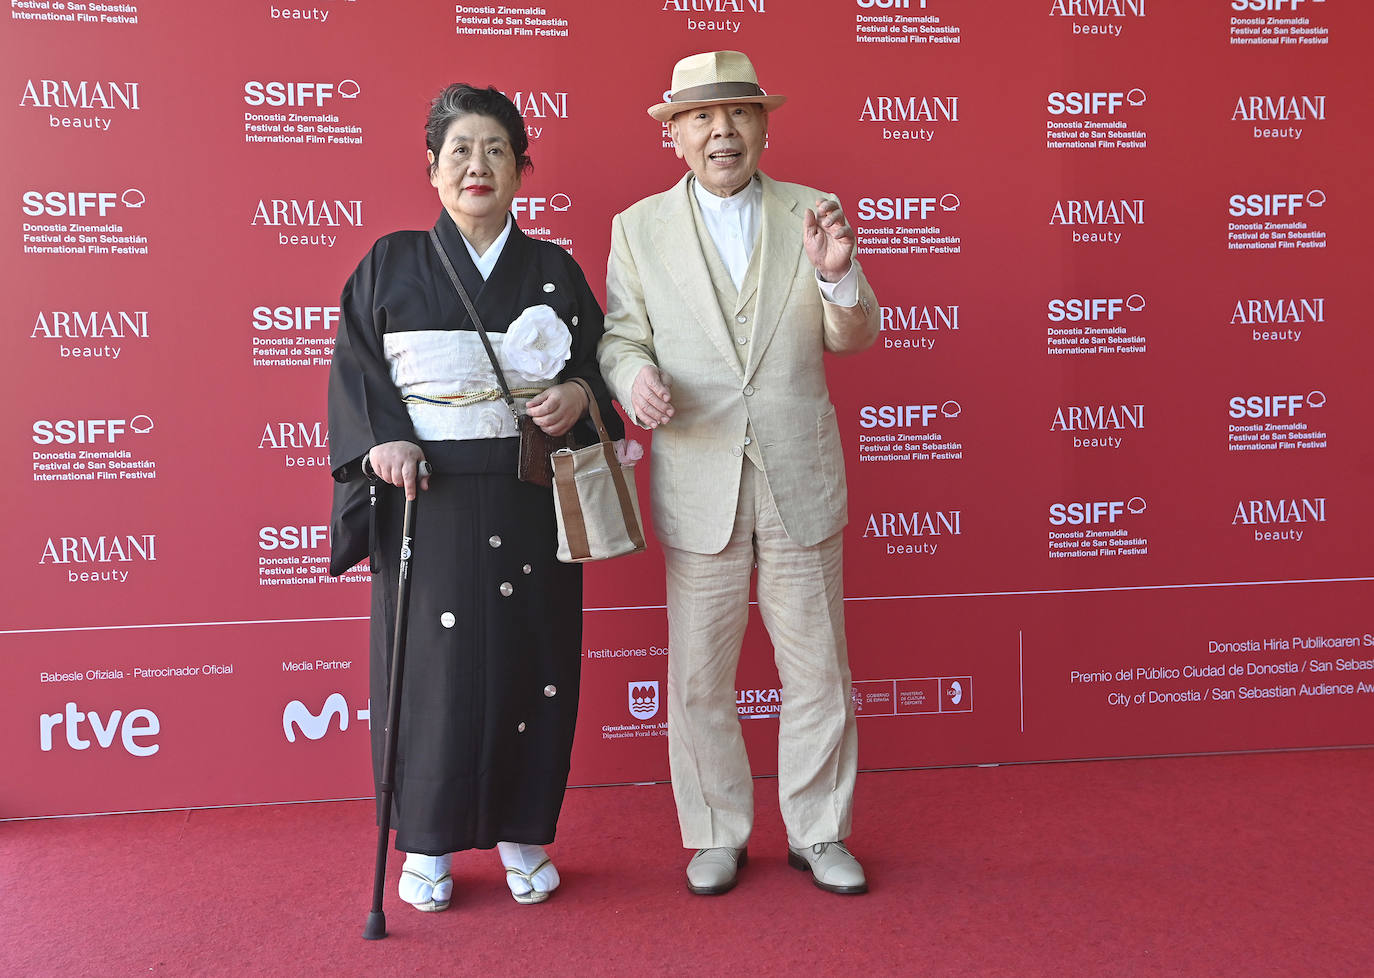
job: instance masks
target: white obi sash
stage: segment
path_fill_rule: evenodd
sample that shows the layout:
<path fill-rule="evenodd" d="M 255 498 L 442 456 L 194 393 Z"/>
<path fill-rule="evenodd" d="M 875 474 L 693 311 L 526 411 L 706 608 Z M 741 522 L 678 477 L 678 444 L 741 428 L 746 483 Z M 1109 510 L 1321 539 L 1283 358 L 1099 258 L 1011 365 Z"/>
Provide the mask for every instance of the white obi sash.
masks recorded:
<path fill-rule="evenodd" d="M 392 379 L 406 405 L 418 438 L 425 441 L 518 437 L 518 431 L 479 335 L 469 330 L 429 330 L 389 333 L 384 336 L 384 349 Z M 527 401 L 554 384 L 555 379 L 532 378 L 512 368 L 502 354 L 504 333 L 487 333 L 517 405 L 522 411 Z"/>

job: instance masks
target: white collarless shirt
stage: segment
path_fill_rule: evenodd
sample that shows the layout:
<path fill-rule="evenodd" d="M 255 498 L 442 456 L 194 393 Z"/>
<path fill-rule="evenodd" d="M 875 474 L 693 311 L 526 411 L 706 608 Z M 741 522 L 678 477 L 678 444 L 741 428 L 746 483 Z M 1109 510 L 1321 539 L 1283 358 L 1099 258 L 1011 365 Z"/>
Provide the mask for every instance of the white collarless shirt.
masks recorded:
<path fill-rule="evenodd" d="M 732 279 L 737 290 L 742 288 L 760 226 L 763 191 L 760 179 L 756 175 L 747 187 L 729 197 L 719 197 L 704 188 L 698 180 L 692 179 L 691 185 L 708 233 Z M 823 297 L 828 301 L 844 307 L 853 307 L 857 302 L 857 275 L 853 263 L 839 282 L 829 283 L 817 277 L 817 282 Z"/>

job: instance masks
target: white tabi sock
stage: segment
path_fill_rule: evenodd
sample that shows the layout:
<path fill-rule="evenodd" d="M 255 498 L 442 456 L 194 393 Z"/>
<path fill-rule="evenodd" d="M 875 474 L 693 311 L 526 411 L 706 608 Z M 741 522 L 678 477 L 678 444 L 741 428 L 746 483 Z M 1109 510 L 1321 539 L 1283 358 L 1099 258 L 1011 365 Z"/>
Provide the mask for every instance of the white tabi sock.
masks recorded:
<path fill-rule="evenodd" d="M 453 882 L 449 875 L 453 855 L 432 856 L 420 854 L 407 854 L 398 886 L 398 894 L 403 901 L 424 909 L 435 909 L 434 905 L 447 904 L 451 898 Z"/>
<path fill-rule="evenodd" d="M 506 879 L 511 892 L 516 895 L 522 895 L 536 889 L 543 892 L 551 892 L 560 885 L 559 874 L 542 846 L 503 842 L 499 842 L 497 847 L 503 866 L 528 875 L 543 863 L 543 866 L 528 879 L 507 872 Z"/>

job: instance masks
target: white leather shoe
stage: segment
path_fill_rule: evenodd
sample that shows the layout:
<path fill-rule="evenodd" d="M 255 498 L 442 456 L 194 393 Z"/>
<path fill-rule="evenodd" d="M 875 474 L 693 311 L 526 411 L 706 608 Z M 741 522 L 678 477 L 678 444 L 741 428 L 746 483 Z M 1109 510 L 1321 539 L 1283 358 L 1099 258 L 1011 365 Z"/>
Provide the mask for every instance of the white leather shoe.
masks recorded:
<path fill-rule="evenodd" d="M 810 870 L 815 886 L 830 892 L 840 894 L 859 894 L 867 892 L 868 887 L 862 867 L 841 841 L 836 841 L 798 848 L 789 845 L 788 856 L 789 865 L 800 870 Z"/>
<path fill-rule="evenodd" d="M 747 848 L 715 847 L 698 850 L 687 866 L 688 891 L 698 895 L 719 895 L 733 889 L 737 882 L 738 868 L 747 863 Z"/>

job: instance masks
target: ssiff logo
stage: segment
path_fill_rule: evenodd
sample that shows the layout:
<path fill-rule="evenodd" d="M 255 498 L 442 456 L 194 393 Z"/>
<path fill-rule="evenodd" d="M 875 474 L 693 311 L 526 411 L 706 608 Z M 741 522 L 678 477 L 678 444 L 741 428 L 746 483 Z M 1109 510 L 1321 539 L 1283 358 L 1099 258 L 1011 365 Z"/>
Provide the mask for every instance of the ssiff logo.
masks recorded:
<path fill-rule="evenodd" d="M 649 720 L 659 712 L 659 681 L 654 681 L 636 681 L 628 683 L 627 688 L 628 709 L 632 716 L 640 720 Z"/>

